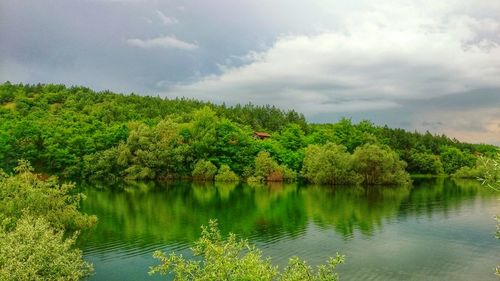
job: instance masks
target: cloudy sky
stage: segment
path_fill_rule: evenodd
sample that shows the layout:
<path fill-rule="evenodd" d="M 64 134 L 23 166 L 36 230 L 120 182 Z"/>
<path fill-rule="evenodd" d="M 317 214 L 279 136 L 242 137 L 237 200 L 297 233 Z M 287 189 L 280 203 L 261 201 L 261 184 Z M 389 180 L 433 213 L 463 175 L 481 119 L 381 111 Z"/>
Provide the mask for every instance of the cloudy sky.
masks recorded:
<path fill-rule="evenodd" d="M 32 83 L 59 83 L 88 86 L 94 89 L 172 97 L 183 96 L 230 104 L 240 103 L 271 104 L 303 112 L 311 122 L 333 122 L 346 115 L 354 120 L 369 119 L 375 123 L 415 130 L 447 134 L 460 140 L 500 144 L 500 1 L 496 0 L 400 0 L 396 1 L 346 0 L 253 0 L 245 1 L 223 0 L 172 1 L 147 0 L 1 0 L 0 5 L 0 81 Z"/>

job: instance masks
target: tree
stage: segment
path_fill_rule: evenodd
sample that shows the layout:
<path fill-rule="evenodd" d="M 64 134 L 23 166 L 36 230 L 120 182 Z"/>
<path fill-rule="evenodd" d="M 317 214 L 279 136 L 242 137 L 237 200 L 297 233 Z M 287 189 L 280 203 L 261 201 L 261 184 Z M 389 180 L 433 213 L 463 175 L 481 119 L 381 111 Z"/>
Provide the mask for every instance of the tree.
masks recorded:
<path fill-rule="evenodd" d="M 322 146 L 313 145 L 307 146 L 302 172 L 302 174 L 311 182 L 319 184 L 329 184 L 333 185 L 340 184 L 356 184 L 361 182 L 362 178 L 352 170 L 352 164 L 351 155 L 349 154 L 344 146 L 331 143 L 328 143 Z"/>
<path fill-rule="evenodd" d="M 290 124 L 284 128 L 281 132 L 279 140 L 283 147 L 289 150 L 295 151 L 303 147 L 304 145 L 304 133 L 299 125 L 295 124 Z"/>
<path fill-rule="evenodd" d="M 279 165 L 271 156 L 269 152 L 265 151 L 260 151 L 255 159 L 255 172 L 254 177 L 249 181 L 273 181 L 277 182 L 290 181 L 294 181 L 296 178 L 296 173 L 284 165 Z"/>
<path fill-rule="evenodd" d="M 195 165 L 195 166 L 192 173 L 193 178 L 197 180 L 206 181 L 211 181 L 215 178 L 214 177 L 217 172 L 217 167 L 209 161 L 205 160 L 199 160 Z"/>
<path fill-rule="evenodd" d="M 28 161 L 21 160 L 15 170 L 15 174 L 10 175 L 0 170 L 0 280 L 80 280 L 91 273 L 92 267 L 82 259 L 82 252 L 73 247 L 78 234 L 78 230 L 91 227 L 96 223 L 96 217 L 83 214 L 78 211 L 79 204 L 82 199 L 83 195 L 74 191 L 75 184 L 59 184 L 56 177 L 45 177 L 39 174 L 35 174 Z"/>
<path fill-rule="evenodd" d="M 91 274 L 93 270 L 92 266 L 83 260 L 82 252 L 74 247 L 77 233 L 66 239 L 63 230 L 56 231 L 51 227 L 48 221 L 43 218 L 37 218 L 27 215 L 23 215 L 18 221 L 16 226 L 12 231 L 8 231 L 4 228 L 0 228 L 0 280 L 31 280 L 35 281 L 50 280 L 79 280 Z"/>
<path fill-rule="evenodd" d="M 459 149 L 454 147 L 446 146 L 441 148 L 441 159 L 443 163 L 445 173 L 450 174 L 450 175 L 454 173 L 459 169 L 466 166 L 471 167 L 474 165 L 475 161 L 474 157 L 472 155 L 464 153 Z"/>
<path fill-rule="evenodd" d="M 407 164 L 399 159 L 398 155 L 387 147 L 381 147 L 377 145 L 370 144 L 366 144 L 357 148 L 356 149 L 353 154 L 353 167 L 355 171 L 361 175 L 364 184 L 369 185 L 392 184 L 404 184 L 410 182 L 410 178 L 408 173 L 404 169 Z"/>
<path fill-rule="evenodd" d="M 441 162 L 439 156 L 428 153 L 419 152 L 415 150 L 411 150 L 409 154 L 408 161 L 408 171 L 412 173 L 426 174 L 437 175 L 444 174 L 443 164 Z"/>
<path fill-rule="evenodd" d="M 265 151 L 260 151 L 257 155 L 255 159 L 255 176 L 259 177 L 266 178 L 277 169 L 278 165 L 278 164 L 271 156 L 269 152 Z"/>
<path fill-rule="evenodd" d="M 239 181 L 239 177 L 232 171 L 231 171 L 230 167 L 226 165 L 222 165 L 219 169 L 217 174 L 215 177 L 215 181 L 218 182 L 235 182 Z"/>
<path fill-rule="evenodd" d="M 21 161 L 16 169 L 16 174 L 10 176 L 0 171 L 0 223 L 12 227 L 24 212 L 37 217 L 44 217 L 54 228 L 59 229 L 77 230 L 82 229 L 89 228 L 95 224 L 98 219 L 94 216 L 90 216 L 80 213 L 78 209 L 80 202 L 83 198 L 82 194 L 74 192 L 75 184 L 58 184 L 57 177 L 50 177 L 44 180 L 39 179 L 40 175 L 34 173 L 28 161 Z"/>
<path fill-rule="evenodd" d="M 202 260 L 186 260 L 182 256 L 172 253 L 168 255 L 159 251 L 155 252 L 153 256 L 160 261 L 159 265 L 150 267 L 150 274 L 158 273 L 164 275 L 170 273 L 174 275 L 174 281 L 211 280 L 230 281 L 234 280 L 291 281 L 334 281 L 339 279 L 334 270 L 337 265 L 343 263 L 344 257 L 337 254 L 336 258 L 331 258 L 326 265 L 318 266 L 316 273 L 306 262 L 296 257 L 292 257 L 284 271 L 280 273 L 277 266 L 273 266 L 270 259 L 263 259 L 261 251 L 254 246 L 249 244 L 247 240 L 237 239 L 236 235 L 230 233 L 227 239 L 222 238 L 216 221 L 210 221 L 208 227 L 202 227 L 202 234 L 200 238 L 191 249 L 194 255 L 200 257 Z"/>

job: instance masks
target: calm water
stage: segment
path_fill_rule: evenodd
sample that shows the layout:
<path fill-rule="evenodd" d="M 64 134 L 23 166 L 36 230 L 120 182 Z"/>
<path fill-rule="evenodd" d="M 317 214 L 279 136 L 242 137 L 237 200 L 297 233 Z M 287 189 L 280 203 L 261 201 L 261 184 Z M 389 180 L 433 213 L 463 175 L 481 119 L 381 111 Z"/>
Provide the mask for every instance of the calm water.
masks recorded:
<path fill-rule="evenodd" d="M 500 241 L 494 238 L 495 227 L 494 214 L 500 214 L 500 196 L 473 181 L 455 181 L 440 179 L 415 180 L 413 187 L 371 188 L 349 187 L 337 188 L 291 185 L 253 186 L 241 185 L 201 185 L 186 183 L 158 185 L 144 183 L 127 186 L 119 191 L 93 187 L 85 189 L 87 197 L 82 211 L 99 216 L 99 223 L 96 228 L 81 235 L 79 242 L 87 260 L 94 264 L 95 274 L 89 280 L 165 280 L 164 276 L 147 276 L 148 267 L 157 263 L 152 257 L 153 250 L 174 251 L 189 256 L 189 244 L 199 236 L 200 226 L 212 218 L 217 218 L 223 233 L 233 232 L 254 242 L 263 250 L 265 256 L 272 256 L 274 263 L 284 265 L 290 256 L 298 255 L 312 264 L 320 264 L 338 251 L 346 256 L 346 263 L 338 267 L 342 280 L 498 280 L 493 273 L 494 266 L 500 263 Z"/>

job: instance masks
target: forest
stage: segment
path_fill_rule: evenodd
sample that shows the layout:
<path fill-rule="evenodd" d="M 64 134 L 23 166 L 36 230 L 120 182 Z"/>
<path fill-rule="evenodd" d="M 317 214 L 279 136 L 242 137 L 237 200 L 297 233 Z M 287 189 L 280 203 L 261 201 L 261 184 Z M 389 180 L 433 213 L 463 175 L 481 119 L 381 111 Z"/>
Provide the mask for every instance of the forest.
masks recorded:
<path fill-rule="evenodd" d="M 158 97 L 116 94 L 108 91 L 96 92 L 84 87 L 70 87 L 52 84 L 12 84 L 7 82 L 0 85 L 0 169 L 11 172 L 20 158 L 29 161 L 38 172 L 70 179 L 89 179 L 110 181 L 191 178 L 200 180 L 234 181 L 242 179 L 250 182 L 306 180 L 313 183 L 328 184 L 388 184 L 409 182 L 409 174 L 438 175 L 453 175 L 474 178 L 478 173 L 476 163 L 479 157 L 492 157 L 499 149 L 493 145 L 464 143 L 446 136 L 395 129 L 376 125 L 367 120 L 355 123 L 345 117 L 336 123 L 320 124 L 308 123 L 303 115 L 292 110 L 286 111 L 269 105 L 259 106 L 253 104 L 229 106 L 182 98 L 171 99 Z M 256 132 L 264 133 L 267 137 L 257 137 Z"/>

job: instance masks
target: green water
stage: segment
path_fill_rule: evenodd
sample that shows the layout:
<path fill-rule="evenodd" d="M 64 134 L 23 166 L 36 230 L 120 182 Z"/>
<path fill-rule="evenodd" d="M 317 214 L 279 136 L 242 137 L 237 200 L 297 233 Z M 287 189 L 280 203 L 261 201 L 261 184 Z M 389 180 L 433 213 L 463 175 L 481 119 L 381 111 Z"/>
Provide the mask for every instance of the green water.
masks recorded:
<path fill-rule="evenodd" d="M 494 238 L 495 227 L 494 214 L 500 214 L 500 195 L 481 186 L 475 181 L 454 181 L 442 179 L 417 179 L 411 187 L 390 187 L 381 188 L 300 186 L 296 184 L 264 186 L 232 185 L 203 185 L 187 183 L 167 184 L 142 183 L 124 187 L 120 190 L 92 187 L 84 189 L 88 199 L 83 203 L 83 211 L 100 217 L 97 228 L 81 234 L 78 245 L 83 249 L 86 259 L 94 263 L 95 273 L 89 280 L 168 280 L 164 277 L 147 275 L 148 267 L 156 262 L 151 256 L 154 250 L 175 251 L 189 256 L 189 244 L 199 236 L 201 226 L 213 217 L 218 220 L 223 233 L 233 232 L 254 242 L 263 250 L 264 256 L 272 256 L 274 263 L 284 265 L 290 256 L 297 255 L 314 264 L 320 264 L 338 251 L 346 256 L 346 264 L 339 266 L 342 280 L 498 280 L 493 273 L 495 265 L 500 263 L 500 241 Z"/>

